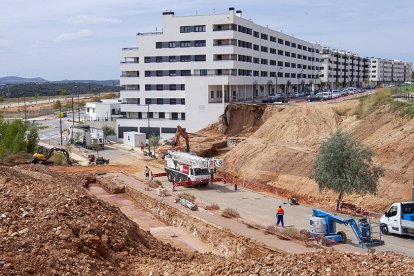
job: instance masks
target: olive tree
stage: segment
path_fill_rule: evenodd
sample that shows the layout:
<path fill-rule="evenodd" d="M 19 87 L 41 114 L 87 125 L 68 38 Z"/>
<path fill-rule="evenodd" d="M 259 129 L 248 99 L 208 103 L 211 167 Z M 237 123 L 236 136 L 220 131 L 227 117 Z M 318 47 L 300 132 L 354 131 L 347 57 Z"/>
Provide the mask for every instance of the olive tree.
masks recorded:
<path fill-rule="evenodd" d="M 154 147 L 154 153 L 155 155 L 156 148 L 159 144 L 160 140 L 160 136 L 156 135 L 151 135 L 149 139 L 149 145 Z"/>
<path fill-rule="evenodd" d="M 363 195 L 367 193 L 375 194 L 377 190 L 377 184 L 379 179 L 384 173 L 382 168 L 373 164 L 372 158 L 374 154 L 370 148 L 364 145 L 358 140 L 352 137 L 351 135 L 340 130 L 338 130 L 321 144 L 319 153 L 314 162 L 313 171 L 311 178 L 315 180 L 320 190 L 331 190 L 338 193 L 337 210 L 344 195 L 355 193 Z"/>
<path fill-rule="evenodd" d="M 102 127 L 104 142 L 105 143 L 106 138 L 111 135 L 115 135 L 116 133 L 113 127 L 107 126 L 109 125 L 105 125 Z"/>

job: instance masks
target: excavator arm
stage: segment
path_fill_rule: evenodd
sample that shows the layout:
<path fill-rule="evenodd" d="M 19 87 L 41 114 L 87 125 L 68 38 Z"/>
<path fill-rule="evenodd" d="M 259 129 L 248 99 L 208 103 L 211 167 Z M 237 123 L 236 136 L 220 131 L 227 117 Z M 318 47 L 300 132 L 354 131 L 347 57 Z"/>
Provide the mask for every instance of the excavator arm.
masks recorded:
<path fill-rule="evenodd" d="M 72 160 L 71 162 L 70 156 L 67 150 L 60 148 L 54 147 L 49 150 L 48 151 L 46 155 L 46 160 L 47 160 L 56 152 L 60 152 L 65 156 L 66 160 L 69 165 L 72 165 Z"/>
<path fill-rule="evenodd" d="M 187 132 L 180 126 L 177 126 L 177 131 L 174 138 L 174 142 L 175 146 L 180 146 L 180 137 L 181 137 L 185 140 L 186 144 L 185 152 L 189 152 L 190 151 L 189 140 L 189 136 Z"/>

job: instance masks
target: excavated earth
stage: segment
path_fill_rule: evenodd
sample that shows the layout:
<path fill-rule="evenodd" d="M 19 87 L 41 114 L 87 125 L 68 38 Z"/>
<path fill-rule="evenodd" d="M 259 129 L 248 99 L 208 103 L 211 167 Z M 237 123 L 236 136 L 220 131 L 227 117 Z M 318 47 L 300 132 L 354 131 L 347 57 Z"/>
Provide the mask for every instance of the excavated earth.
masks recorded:
<path fill-rule="evenodd" d="M 22 165 L 14 167 L 0 166 L 0 275 L 152 275 L 241 275 L 254 274 L 259 275 L 281 273 L 293 275 L 364 275 L 368 274 L 405 275 L 411 273 L 414 266 L 414 259 L 391 253 L 361 254 L 340 253 L 335 251 L 326 251 L 296 255 L 277 252 L 255 259 L 250 258 L 226 259 L 212 254 L 188 253 L 156 240 L 151 234 L 140 229 L 138 225 L 131 221 L 118 209 L 90 195 L 84 187 L 96 180 L 93 174 L 74 174 L 57 173 L 42 165 Z"/>
<path fill-rule="evenodd" d="M 224 171 L 239 180 L 239 185 L 243 185 L 254 190 L 276 194 L 283 197 L 296 197 L 303 203 L 326 207 L 334 208 L 336 195 L 329 192 L 320 192 L 315 182 L 310 179 L 313 163 L 322 141 L 338 128 L 345 130 L 373 149 L 375 154 L 374 161 L 385 169 L 385 175 L 380 179 L 377 194 L 363 196 L 351 195 L 345 196 L 345 201 L 368 210 L 382 212 L 393 202 L 406 201 L 411 199 L 411 192 L 414 163 L 414 119 L 402 118 L 396 112 L 392 112 L 387 105 L 380 106 L 363 118 L 357 118 L 352 111 L 358 108 L 359 100 L 352 100 L 340 103 L 320 104 L 297 103 L 285 106 L 265 105 L 230 105 L 226 111 L 226 119 L 220 118 L 220 122 L 203 129 L 199 134 L 210 140 L 225 140 L 229 137 L 240 136 L 245 138 L 236 147 L 223 154 L 225 165 Z M 198 145 L 203 145 L 203 141 L 197 141 Z"/>

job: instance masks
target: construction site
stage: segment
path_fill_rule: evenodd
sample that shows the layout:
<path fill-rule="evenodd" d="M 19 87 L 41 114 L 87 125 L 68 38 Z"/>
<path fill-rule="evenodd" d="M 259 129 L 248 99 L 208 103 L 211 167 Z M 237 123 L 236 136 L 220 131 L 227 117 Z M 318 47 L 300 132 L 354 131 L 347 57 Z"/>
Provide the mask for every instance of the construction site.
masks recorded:
<path fill-rule="evenodd" d="M 196 133 L 188 133 L 178 125 L 176 137 L 151 150 L 144 147 L 131 148 L 120 144 L 109 144 L 92 159 L 95 150 L 76 148 L 70 149 L 42 144 L 33 156 L 9 159 L 0 163 L 0 274 L 7 275 L 294 275 L 410 275 L 414 266 L 414 242 L 411 231 L 412 223 L 405 216 L 411 207 L 414 163 L 413 148 L 414 119 L 404 115 L 390 103 L 391 92 L 380 90 L 372 95 L 359 98 L 317 103 L 293 102 L 285 104 L 230 104 L 217 122 Z M 311 177 L 314 162 L 322 142 L 338 129 L 342 129 L 371 148 L 375 154 L 374 163 L 384 167 L 384 175 L 379 179 L 377 194 L 345 195 L 340 211 L 335 209 L 337 194 L 331 191 L 320 191 L 316 182 Z M 394 225 L 384 229 L 383 216 L 393 204 L 400 207 L 402 233 L 392 232 Z M 280 205 L 285 211 L 285 226 L 276 225 L 276 213 Z M 52 156 L 62 153 L 66 161 L 64 165 L 53 164 Z"/>

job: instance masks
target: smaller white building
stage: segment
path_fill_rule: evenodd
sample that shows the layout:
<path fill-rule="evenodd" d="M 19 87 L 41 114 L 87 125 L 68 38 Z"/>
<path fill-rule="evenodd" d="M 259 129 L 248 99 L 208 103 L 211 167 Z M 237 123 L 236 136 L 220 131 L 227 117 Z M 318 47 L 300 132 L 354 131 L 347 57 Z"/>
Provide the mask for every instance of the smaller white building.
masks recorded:
<path fill-rule="evenodd" d="M 123 116 L 121 113 L 121 99 L 104 99 L 99 102 L 92 102 L 86 103 L 86 110 L 85 121 L 114 121 L 118 118 L 122 118 Z"/>
<path fill-rule="evenodd" d="M 130 132 L 124 132 L 123 135 L 123 141 L 124 145 L 130 146 L 133 147 L 140 147 L 142 142 L 145 146 L 146 142 L 146 137 L 145 133 L 135 132 L 136 131 L 132 131 Z"/>

